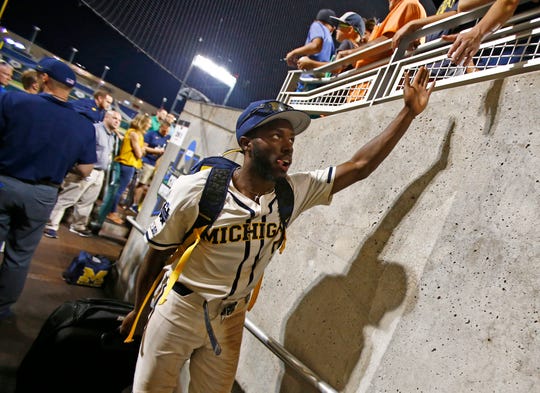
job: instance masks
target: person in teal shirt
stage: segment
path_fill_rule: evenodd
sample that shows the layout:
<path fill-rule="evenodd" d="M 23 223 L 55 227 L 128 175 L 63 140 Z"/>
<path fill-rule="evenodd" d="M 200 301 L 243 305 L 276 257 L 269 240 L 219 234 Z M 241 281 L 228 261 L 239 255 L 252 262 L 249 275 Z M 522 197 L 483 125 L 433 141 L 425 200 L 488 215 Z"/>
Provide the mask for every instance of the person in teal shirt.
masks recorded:
<path fill-rule="evenodd" d="M 158 131 L 160 127 L 160 123 L 165 120 L 168 114 L 168 112 L 163 108 L 161 108 L 157 110 L 156 115 L 152 116 L 151 119 L 152 123 L 150 128 L 149 131 Z"/>

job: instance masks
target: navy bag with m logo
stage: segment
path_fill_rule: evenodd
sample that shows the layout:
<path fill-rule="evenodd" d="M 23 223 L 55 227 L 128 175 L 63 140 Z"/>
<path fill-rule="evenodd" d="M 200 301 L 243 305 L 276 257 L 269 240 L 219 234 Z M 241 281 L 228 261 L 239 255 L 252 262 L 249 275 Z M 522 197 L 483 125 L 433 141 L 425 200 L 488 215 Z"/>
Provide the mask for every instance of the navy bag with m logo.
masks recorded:
<path fill-rule="evenodd" d="M 67 269 L 61 274 L 67 283 L 93 287 L 102 287 L 104 283 L 105 278 L 111 269 L 113 264 L 110 260 L 103 256 L 97 255 L 94 256 L 85 251 L 80 251 L 79 255 L 74 258 Z"/>

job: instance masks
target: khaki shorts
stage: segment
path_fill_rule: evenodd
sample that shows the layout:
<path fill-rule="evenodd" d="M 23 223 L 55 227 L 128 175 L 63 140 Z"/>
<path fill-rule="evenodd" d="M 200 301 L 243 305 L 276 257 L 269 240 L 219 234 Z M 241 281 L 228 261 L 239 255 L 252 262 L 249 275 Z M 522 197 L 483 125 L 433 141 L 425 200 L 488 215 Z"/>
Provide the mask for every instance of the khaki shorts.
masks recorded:
<path fill-rule="evenodd" d="M 143 162 L 143 166 L 138 182 L 142 184 L 149 185 L 150 185 L 151 182 L 155 171 L 155 167 L 149 164 Z"/>

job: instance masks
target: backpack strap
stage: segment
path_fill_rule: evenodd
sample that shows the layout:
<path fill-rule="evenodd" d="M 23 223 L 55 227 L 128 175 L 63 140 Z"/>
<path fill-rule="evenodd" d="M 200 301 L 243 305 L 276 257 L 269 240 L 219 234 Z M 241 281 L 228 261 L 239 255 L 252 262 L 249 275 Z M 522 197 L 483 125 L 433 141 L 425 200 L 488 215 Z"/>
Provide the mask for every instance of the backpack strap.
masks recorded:
<path fill-rule="evenodd" d="M 124 341 L 124 343 L 129 343 L 134 341 L 133 338 L 135 334 L 137 326 L 139 322 L 141 316 L 148 305 L 149 301 L 158 285 L 162 279 L 165 273 L 163 268 L 154 281 L 152 285 L 148 291 L 138 311 L 134 321 L 132 325 L 128 335 Z M 181 245 L 176 250 L 168 259 L 165 265 L 172 263 L 183 253 L 183 249 Z"/>
<path fill-rule="evenodd" d="M 158 303 L 163 304 L 166 300 L 168 295 L 181 273 L 193 250 L 200 241 L 202 236 L 212 225 L 223 208 L 231 179 L 234 172 L 239 165 L 223 157 L 219 157 L 214 161 L 202 160 L 195 171 L 210 169 L 210 173 L 207 179 L 199 204 L 199 213 L 195 222 L 185 236 L 183 242 L 169 259 L 168 264 L 178 260 L 177 264 L 169 277 L 164 291 Z M 285 177 L 277 180 L 275 188 L 282 230 L 280 242 L 280 254 L 284 250 L 286 242 L 286 229 L 294 208 L 294 194 L 291 186 Z M 133 325 L 129 335 L 125 342 L 133 341 L 133 336 L 140 316 L 158 284 L 163 279 L 163 273 L 157 277 L 147 295 Z M 261 276 L 253 291 L 248 307 L 248 311 L 254 306 L 262 283 L 263 276 Z"/>
<path fill-rule="evenodd" d="M 294 194 L 291 186 L 288 181 L 284 178 L 279 178 L 276 183 L 275 187 L 276 195 L 278 202 L 278 209 L 280 217 L 282 232 L 279 250 L 281 254 L 285 248 L 286 242 L 286 227 L 288 226 L 294 207 Z"/>
<path fill-rule="evenodd" d="M 223 208 L 228 190 L 228 186 L 235 168 L 212 168 L 205 185 L 199 204 L 199 213 L 195 222 L 187 233 L 182 244 L 179 248 L 183 249 L 181 256 L 168 279 L 165 289 L 158 303 L 163 304 L 166 300 L 169 293 L 179 277 L 186 263 L 190 258 L 192 252 L 199 242 L 204 233 L 210 228 Z"/>
<path fill-rule="evenodd" d="M 282 235 L 281 235 L 279 251 L 282 253 L 285 247 L 286 241 L 286 227 L 288 226 L 294 207 L 294 194 L 291 186 L 285 178 L 281 178 L 277 180 L 275 187 L 276 196 L 278 200 L 278 208 L 282 229 Z M 262 284 L 264 273 L 263 273 L 253 290 L 247 309 L 249 312 L 253 307 L 257 299 Z"/>
<path fill-rule="evenodd" d="M 288 181 L 284 178 L 279 178 L 276 183 L 275 188 L 278 201 L 278 208 L 282 224 L 287 227 L 294 208 L 294 194 L 291 186 Z"/>

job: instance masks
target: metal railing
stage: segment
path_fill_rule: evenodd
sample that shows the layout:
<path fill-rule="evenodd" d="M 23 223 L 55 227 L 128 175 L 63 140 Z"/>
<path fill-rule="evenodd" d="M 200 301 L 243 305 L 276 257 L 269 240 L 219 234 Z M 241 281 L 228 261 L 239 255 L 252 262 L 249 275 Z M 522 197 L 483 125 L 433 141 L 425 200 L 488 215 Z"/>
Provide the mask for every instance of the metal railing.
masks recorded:
<path fill-rule="evenodd" d="M 339 60 L 305 73 L 301 71 L 289 71 L 278 97 L 279 100 L 311 114 L 333 114 L 390 100 L 401 96 L 403 85 L 403 74 L 407 69 L 412 77 L 420 67 L 424 66 L 430 70 L 431 81 L 437 81 L 436 88 L 441 89 L 534 71 L 540 69 L 540 5 L 528 11 L 514 15 L 503 27 L 488 37 L 481 45 L 473 60 L 473 65 L 465 66 L 456 66 L 447 59 L 447 54 L 450 44 L 440 39 L 424 43 L 412 52 L 406 51 L 413 40 L 451 28 L 459 30 L 482 17 L 492 4 L 488 4 L 471 11 L 455 15 L 438 22 L 428 25 L 404 38 L 397 49 L 390 56 L 359 68 L 335 74 L 331 73 L 341 69 L 347 64 L 354 64 L 358 59 L 371 57 L 390 52 L 390 40 L 386 41 L 365 49 Z M 310 91 L 296 91 L 298 82 L 309 85 Z M 520 4 L 529 3 L 531 0 L 522 0 Z"/>
<path fill-rule="evenodd" d="M 278 342 L 267 334 L 254 323 L 246 317 L 244 324 L 244 327 L 262 343 L 274 354 L 281 360 L 289 366 L 308 382 L 322 393 L 339 393 L 325 382 L 314 372 L 288 351 Z M 126 219 L 139 233 L 143 234 L 147 231 L 131 216 L 127 216 Z"/>

